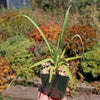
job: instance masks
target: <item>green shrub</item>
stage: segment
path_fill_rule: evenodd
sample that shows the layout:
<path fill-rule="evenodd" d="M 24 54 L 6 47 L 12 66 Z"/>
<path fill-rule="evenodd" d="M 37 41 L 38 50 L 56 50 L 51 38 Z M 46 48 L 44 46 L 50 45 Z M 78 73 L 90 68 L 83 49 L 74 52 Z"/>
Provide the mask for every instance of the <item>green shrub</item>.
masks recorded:
<path fill-rule="evenodd" d="M 92 48 L 93 49 L 85 53 L 84 54 L 82 58 L 81 65 L 81 67 L 84 73 L 90 73 L 94 78 L 100 76 L 100 43 L 96 45 Z"/>
<path fill-rule="evenodd" d="M 6 41 L 1 44 L 0 45 L 0 52 L 1 56 L 3 56 L 7 61 L 8 62 L 9 62 L 11 66 L 16 73 L 21 74 L 21 75 L 23 79 L 27 79 L 33 76 L 34 72 L 34 70 L 31 70 L 27 68 L 30 67 L 33 63 L 33 58 L 31 52 L 29 55 L 27 49 L 27 48 L 31 46 L 33 43 L 34 42 L 30 42 L 29 39 L 28 39 L 24 37 L 18 36 L 19 35 L 15 36 L 14 36 L 6 40 Z"/>
<path fill-rule="evenodd" d="M 21 16 L 21 13 L 13 12 L 14 11 L 10 11 L 6 13 L 2 18 L 3 20 L 1 22 L 1 27 L 0 28 L 6 32 L 4 33 L 8 36 L 6 37 L 9 37 L 17 35 L 26 35 L 26 32 L 30 30 L 31 26 L 32 26 L 33 29 L 33 26 L 29 23 L 31 22 L 28 22 L 25 18 Z"/>

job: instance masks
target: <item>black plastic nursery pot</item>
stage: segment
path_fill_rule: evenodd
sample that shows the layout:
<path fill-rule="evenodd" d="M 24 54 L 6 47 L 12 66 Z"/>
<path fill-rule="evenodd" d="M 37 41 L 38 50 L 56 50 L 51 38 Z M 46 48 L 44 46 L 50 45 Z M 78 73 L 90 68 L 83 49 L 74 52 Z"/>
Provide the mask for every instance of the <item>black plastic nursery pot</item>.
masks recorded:
<path fill-rule="evenodd" d="M 69 77 L 68 76 L 54 75 L 53 74 L 52 79 L 50 83 L 49 82 L 49 74 L 41 74 L 42 85 L 43 89 L 43 93 L 49 96 L 50 97 L 54 98 L 58 98 L 62 99 L 64 97 L 66 90 L 66 89 L 68 85 Z"/>

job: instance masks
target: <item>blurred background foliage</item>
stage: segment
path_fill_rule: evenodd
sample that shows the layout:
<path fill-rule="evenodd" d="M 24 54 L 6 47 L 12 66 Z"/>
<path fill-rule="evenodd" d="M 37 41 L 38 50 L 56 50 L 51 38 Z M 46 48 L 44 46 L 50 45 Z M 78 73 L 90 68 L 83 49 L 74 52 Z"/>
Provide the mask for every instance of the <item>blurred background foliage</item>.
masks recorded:
<path fill-rule="evenodd" d="M 96 4 L 97 4 L 97 7 L 100 7 L 100 4 L 99 0 L 30 0 L 30 3 L 33 9 L 36 7 L 45 8 L 45 7 L 49 8 L 50 6 L 51 9 L 55 9 L 63 7 L 63 9 L 66 9 L 70 4 L 74 4 L 73 5 L 77 11 L 82 12 L 82 10 L 86 8 L 87 5 Z"/>
<path fill-rule="evenodd" d="M 29 39 L 26 38 L 21 36 L 16 35 L 16 36 L 11 37 L 6 40 L 6 41 L 1 44 L 0 45 L 0 55 L 6 59 L 6 60 L 10 65 L 13 70 L 17 73 L 21 75 L 24 80 L 24 78 L 29 79 L 33 74 L 34 76 L 34 71 L 32 69 L 28 69 L 29 67 L 33 65 L 33 61 L 31 52 L 29 55 L 27 49 L 27 48 L 31 46 L 33 43 L 34 42 L 30 42 Z"/>
<path fill-rule="evenodd" d="M 99 75 L 100 77 L 100 42 L 96 44 L 96 45 L 91 48 L 91 50 L 89 50 L 85 53 L 84 54 L 82 58 L 81 65 L 81 67 L 84 73 L 88 73 L 89 74 L 94 78 L 98 77 Z"/>

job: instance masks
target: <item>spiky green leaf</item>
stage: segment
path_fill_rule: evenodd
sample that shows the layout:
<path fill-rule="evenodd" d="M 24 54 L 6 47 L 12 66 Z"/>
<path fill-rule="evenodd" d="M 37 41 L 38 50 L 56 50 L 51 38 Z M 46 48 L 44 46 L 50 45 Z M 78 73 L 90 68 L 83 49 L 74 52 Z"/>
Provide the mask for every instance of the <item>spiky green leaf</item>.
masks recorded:
<path fill-rule="evenodd" d="M 52 58 L 47 58 L 43 60 L 36 63 L 30 67 L 28 68 L 32 68 L 39 65 L 49 61 L 53 61 Z"/>
<path fill-rule="evenodd" d="M 71 7 L 71 5 L 70 5 L 66 13 L 64 23 L 62 28 L 62 32 L 60 37 L 58 41 L 56 54 L 56 59 L 55 60 L 57 66 L 57 58 L 59 51 L 59 49 L 63 41 L 64 35 L 65 33 L 68 20 L 69 11 Z"/>
<path fill-rule="evenodd" d="M 51 82 L 53 73 L 54 66 L 51 66 L 50 69 L 50 73 L 49 82 Z"/>
<path fill-rule="evenodd" d="M 64 65 L 62 65 L 64 68 L 70 79 L 75 86 L 76 84 L 74 80 L 70 71 L 68 67 Z"/>
<path fill-rule="evenodd" d="M 48 47 L 50 51 L 50 53 L 53 59 L 54 55 L 53 57 L 53 51 L 50 46 L 45 36 L 39 27 L 29 16 L 25 15 L 22 15 L 25 17 L 35 26 L 40 33 Z"/>
<path fill-rule="evenodd" d="M 65 53 L 66 49 L 74 38 L 78 37 L 81 41 L 82 46 L 83 50 L 83 54 L 84 52 L 84 46 L 81 36 L 79 34 L 75 34 L 77 35 L 74 35 L 65 47 L 62 53 L 60 58 L 63 58 Z"/>

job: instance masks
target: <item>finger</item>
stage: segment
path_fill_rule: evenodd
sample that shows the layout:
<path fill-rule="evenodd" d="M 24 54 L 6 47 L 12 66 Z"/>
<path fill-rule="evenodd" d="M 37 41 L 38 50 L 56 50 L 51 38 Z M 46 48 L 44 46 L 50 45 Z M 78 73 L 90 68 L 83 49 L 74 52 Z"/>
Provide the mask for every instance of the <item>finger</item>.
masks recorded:
<path fill-rule="evenodd" d="M 66 88 L 66 93 L 68 93 L 70 91 L 69 88 Z"/>
<path fill-rule="evenodd" d="M 38 100 L 49 100 L 47 95 L 46 95 L 41 92 L 39 92 L 38 95 Z"/>

